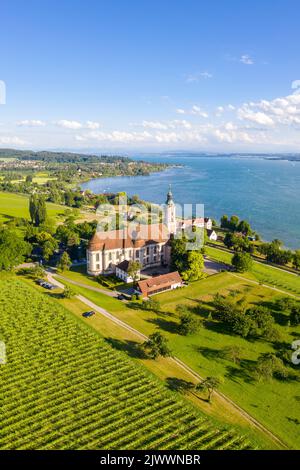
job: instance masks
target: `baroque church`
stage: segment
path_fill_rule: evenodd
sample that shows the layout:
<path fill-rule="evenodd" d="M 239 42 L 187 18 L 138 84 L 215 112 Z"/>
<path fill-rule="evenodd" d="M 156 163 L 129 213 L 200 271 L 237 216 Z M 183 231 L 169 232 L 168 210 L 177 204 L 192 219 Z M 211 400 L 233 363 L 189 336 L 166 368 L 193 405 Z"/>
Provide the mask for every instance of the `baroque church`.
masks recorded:
<path fill-rule="evenodd" d="M 170 239 L 177 231 L 183 230 L 190 225 L 208 229 L 211 229 L 211 220 L 203 218 L 193 219 L 176 219 L 176 208 L 171 190 L 168 190 L 164 214 L 164 223 L 154 224 L 137 224 L 133 229 L 131 223 L 127 227 L 119 230 L 107 231 L 97 231 L 92 238 L 89 243 L 87 251 L 87 271 L 89 275 L 112 274 L 123 272 L 123 267 L 128 265 L 130 261 L 138 261 L 141 266 L 141 270 L 158 266 L 167 266 L 170 262 L 171 248 L 170 243 Z"/>

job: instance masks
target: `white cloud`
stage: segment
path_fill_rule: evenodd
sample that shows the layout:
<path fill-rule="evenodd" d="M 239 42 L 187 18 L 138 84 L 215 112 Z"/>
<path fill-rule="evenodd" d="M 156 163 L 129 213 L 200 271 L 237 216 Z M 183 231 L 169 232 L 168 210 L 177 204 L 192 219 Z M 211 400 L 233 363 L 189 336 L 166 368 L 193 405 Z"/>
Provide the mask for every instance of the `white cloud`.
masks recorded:
<path fill-rule="evenodd" d="M 56 122 L 56 125 L 63 128 L 70 129 L 78 129 L 82 128 L 82 124 L 78 121 L 62 120 L 60 120 Z"/>
<path fill-rule="evenodd" d="M 187 129 L 190 129 L 192 127 L 191 123 L 186 120 L 182 119 L 184 120 L 174 120 L 169 123 L 169 128 L 180 127 Z"/>
<path fill-rule="evenodd" d="M 47 123 L 41 120 L 20 120 L 22 121 L 18 121 L 17 124 L 19 126 L 37 127 L 44 127 L 46 124 Z"/>
<path fill-rule="evenodd" d="M 253 122 L 257 124 L 268 126 L 272 126 L 275 124 L 274 123 L 273 119 L 266 114 L 262 112 L 253 112 L 253 111 L 246 108 L 240 108 L 238 112 L 238 115 L 239 119 L 243 120 L 247 120 Z"/>
<path fill-rule="evenodd" d="M 254 64 L 254 60 L 252 59 L 250 55 L 246 54 L 245 54 L 240 57 L 240 62 L 247 65 L 252 65 Z"/>
<path fill-rule="evenodd" d="M 228 105 L 228 110 L 233 111 L 235 110 L 235 106 L 234 106 L 231 104 Z"/>
<path fill-rule="evenodd" d="M 74 130 L 83 129 L 89 129 L 94 130 L 99 129 L 101 125 L 100 124 L 99 122 L 89 121 L 83 122 L 72 120 L 60 120 L 55 122 L 56 125 L 63 128 L 68 129 Z"/>
<path fill-rule="evenodd" d="M 182 120 L 176 119 L 177 120 L 165 121 L 167 122 L 154 121 L 150 121 L 144 120 L 142 123 L 142 127 L 157 130 L 165 130 L 172 129 L 180 127 L 187 129 L 191 128 L 191 125 L 187 120 L 183 119 Z"/>
<path fill-rule="evenodd" d="M 192 74 L 186 76 L 186 82 L 189 83 L 193 83 L 198 82 L 202 79 L 208 79 L 213 77 L 213 75 L 207 71 L 203 71 L 198 73 Z"/>
<path fill-rule="evenodd" d="M 96 130 L 94 129 L 99 129 L 101 126 L 99 122 L 90 121 L 86 121 L 86 122 L 85 126 L 82 127 L 85 127 L 89 129 Z"/>
<path fill-rule="evenodd" d="M 157 129 L 164 130 L 168 129 L 168 126 L 165 124 L 158 121 L 149 121 L 145 120 L 142 122 L 142 126 L 146 128 Z"/>
<path fill-rule="evenodd" d="M 300 125 L 300 94 L 296 94 L 288 95 L 288 96 L 272 99 L 274 100 L 262 100 L 258 102 L 253 102 L 245 103 L 238 111 L 238 118 L 248 120 L 263 125 L 269 126 L 276 125 Z"/>
<path fill-rule="evenodd" d="M 150 133 L 145 131 L 143 132 L 131 132 L 115 130 L 111 132 L 93 131 L 82 135 L 76 135 L 75 138 L 76 140 L 81 142 L 88 141 L 108 142 L 128 144 L 129 143 L 144 142 L 148 140 L 148 139 L 152 137 Z"/>
<path fill-rule="evenodd" d="M 300 80 L 294 80 L 292 83 L 291 88 L 296 91 L 293 92 L 296 94 L 300 93 Z"/>
<path fill-rule="evenodd" d="M 223 114 L 225 110 L 223 106 L 218 106 L 216 110 L 216 116 L 219 117 Z"/>
<path fill-rule="evenodd" d="M 22 146 L 28 143 L 17 136 L 0 136 L 0 144 L 3 145 L 7 145 Z"/>
<path fill-rule="evenodd" d="M 247 144 L 253 143 L 253 139 L 251 137 L 247 132 L 234 129 L 229 129 L 225 130 L 219 129 L 215 129 L 214 133 L 216 137 L 219 142 L 232 143 L 249 143 Z"/>
<path fill-rule="evenodd" d="M 193 105 L 190 109 L 186 109 L 180 108 L 176 109 L 176 113 L 178 114 L 187 115 L 197 115 L 204 118 L 208 118 L 208 114 L 204 111 L 197 105 Z"/>

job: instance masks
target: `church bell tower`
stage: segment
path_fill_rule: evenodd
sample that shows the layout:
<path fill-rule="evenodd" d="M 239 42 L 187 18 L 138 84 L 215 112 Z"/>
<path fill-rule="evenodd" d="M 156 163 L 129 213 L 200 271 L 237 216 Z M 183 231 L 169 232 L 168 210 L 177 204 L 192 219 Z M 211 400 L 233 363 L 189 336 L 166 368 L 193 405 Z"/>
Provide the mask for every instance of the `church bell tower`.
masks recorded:
<path fill-rule="evenodd" d="M 166 204 L 165 213 L 165 223 L 168 229 L 170 235 L 176 233 L 176 207 L 174 202 L 172 193 L 171 189 L 171 185 L 170 184 L 169 189 L 169 190 L 167 194 Z"/>

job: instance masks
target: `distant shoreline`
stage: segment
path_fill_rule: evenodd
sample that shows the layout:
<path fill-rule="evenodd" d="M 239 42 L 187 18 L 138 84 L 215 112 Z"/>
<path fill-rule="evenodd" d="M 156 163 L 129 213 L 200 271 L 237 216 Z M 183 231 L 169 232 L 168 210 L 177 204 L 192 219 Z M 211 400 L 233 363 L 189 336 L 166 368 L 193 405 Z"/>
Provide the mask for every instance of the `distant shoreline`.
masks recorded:
<path fill-rule="evenodd" d="M 147 159 L 148 158 L 208 158 L 242 158 L 240 159 L 255 158 L 273 161 L 285 161 L 300 162 L 300 154 L 287 154 L 255 153 L 229 153 L 224 154 L 220 153 L 188 152 L 163 152 L 161 153 L 157 153 L 133 154 L 129 157 L 135 159 L 140 159 L 139 157 Z"/>

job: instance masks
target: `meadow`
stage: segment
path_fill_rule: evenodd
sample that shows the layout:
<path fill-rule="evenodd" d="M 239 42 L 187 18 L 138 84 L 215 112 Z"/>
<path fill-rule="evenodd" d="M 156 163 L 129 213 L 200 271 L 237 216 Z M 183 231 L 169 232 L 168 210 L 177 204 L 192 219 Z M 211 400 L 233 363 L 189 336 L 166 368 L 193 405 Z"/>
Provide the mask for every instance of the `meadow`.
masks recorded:
<path fill-rule="evenodd" d="M 251 273 L 243 273 L 242 276 L 267 284 L 300 296 L 300 276 L 285 271 L 272 266 L 254 261 Z M 226 264 L 231 264 L 232 254 L 222 250 L 208 246 L 207 245 L 206 250 L 207 255 L 214 260 L 222 262 Z"/>
<path fill-rule="evenodd" d="M 28 196 L 16 194 L 12 193 L 0 192 L 0 222 L 6 222 L 12 218 L 16 217 L 30 219 L 29 208 L 29 198 Z M 47 203 L 47 212 L 49 217 L 57 218 L 60 215 L 64 213 L 66 208 L 63 206 L 51 203 Z"/>
<path fill-rule="evenodd" d="M 1 316 L 0 339 L 5 342 L 7 362 L 0 365 L 1 420 L 0 449 L 133 449 L 253 449 L 253 444 L 235 429 L 226 427 L 207 417 L 174 393 L 168 390 L 150 374 L 123 353 L 115 350 L 96 333 L 46 294 L 42 294 L 26 283 L 11 275 L 0 274 L 0 294 Z"/>
<path fill-rule="evenodd" d="M 300 336 L 300 327 L 286 327 L 288 318 L 283 315 L 278 315 L 272 308 L 272 302 L 283 295 L 261 285 L 256 285 L 245 279 L 238 278 L 233 274 L 223 272 L 203 280 L 191 283 L 188 287 L 175 291 L 160 294 L 155 298 L 161 303 L 161 311 L 157 313 L 141 310 L 138 303 L 125 304 L 117 300 L 81 287 L 75 287 L 76 291 L 112 313 L 146 335 L 150 334 L 158 329 L 168 338 L 173 354 L 182 360 L 203 377 L 213 375 L 224 378 L 221 389 L 224 393 L 262 423 L 291 448 L 300 448 L 299 426 L 300 418 L 300 397 L 298 392 L 300 376 L 300 371 L 295 368 L 294 372 L 298 378 L 286 381 L 273 379 L 267 382 L 254 380 L 253 370 L 260 354 L 267 353 L 276 353 L 281 347 L 288 352 L 294 339 Z M 220 323 L 209 318 L 212 296 L 217 292 L 225 294 L 235 291 L 238 299 L 245 295 L 248 305 L 264 304 L 270 308 L 281 336 L 278 343 L 259 339 L 248 340 L 227 331 Z M 179 319 L 175 309 L 178 304 L 185 304 L 194 311 L 202 321 L 203 325 L 198 333 L 190 336 L 180 336 L 177 330 Z M 229 346 L 238 346 L 242 352 L 240 364 L 235 364 L 222 357 L 222 351 Z"/>

